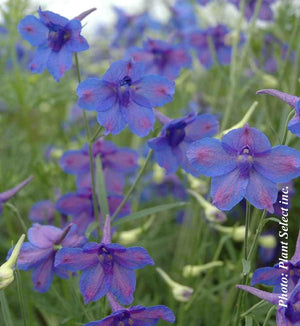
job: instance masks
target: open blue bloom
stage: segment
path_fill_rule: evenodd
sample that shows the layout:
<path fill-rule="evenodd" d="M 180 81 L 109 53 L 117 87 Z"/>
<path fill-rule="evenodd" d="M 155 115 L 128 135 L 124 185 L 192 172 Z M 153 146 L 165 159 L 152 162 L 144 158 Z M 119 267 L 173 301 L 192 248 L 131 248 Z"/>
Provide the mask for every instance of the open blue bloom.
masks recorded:
<path fill-rule="evenodd" d="M 266 267 L 260 268 L 255 271 L 251 280 L 251 285 L 255 285 L 259 283 L 270 286 L 274 286 L 273 293 L 281 293 L 281 282 L 282 274 L 285 274 L 288 281 L 288 287 L 291 292 L 297 284 L 300 279 L 300 233 L 299 231 L 297 242 L 296 249 L 294 254 L 290 261 L 283 263 L 284 267 L 277 264 L 273 267 Z"/>
<path fill-rule="evenodd" d="M 113 63 L 101 79 L 97 78 L 89 78 L 78 85 L 77 92 L 79 99 L 78 103 L 81 108 L 88 110 L 95 110 L 98 112 L 97 119 L 100 125 L 105 127 L 106 134 L 111 133 L 115 135 L 121 132 L 125 127 L 128 124 L 131 131 L 141 137 L 148 135 L 154 124 L 155 118 L 152 108 L 162 106 L 172 100 L 175 89 L 175 83 L 164 77 L 156 75 L 148 75 L 144 73 L 145 68 L 142 63 L 135 63 L 131 61 L 125 61 L 121 60 Z"/>
<path fill-rule="evenodd" d="M 0 216 L 1 214 L 3 209 L 3 205 L 2 204 L 6 202 L 14 196 L 24 187 L 33 179 L 33 176 L 31 176 L 13 188 L 2 193 L 0 193 Z"/>
<path fill-rule="evenodd" d="M 171 15 L 170 20 L 168 24 L 171 28 L 171 31 L 174 32 L 174 29 L 180 34 L 185 31 L 186 31 L 197 26 L 197 20 L 194 6 L 189 2 L 181 0 L 176 0 L 175 4 L 174 5 L 170 7 Z"/>
<path fill-rule="evenodd" d="M 92 191 L 90 188 L 83 188 L 74 193 L 70 193 L 61 197 L 57 202 L 55 207 L 59 212 L 63 214 L 72 216 L 72 223 L 76 225 L 80 234 L 83 234 L 91 223 L 96 221 L 95 216 L 93 204 Z M 120 195 L 110 195 L 107 197 L 110 215 L 111 214 L 112 216 L 121 203 L 124 197 Z M 128 215 L 131 210 L 128 201 L 122 208 L 117 217 L 118 218 Z M 101 222 L 103 217 L 101 213 L 101 207 L 99 207 L 99 222 Z"/>
<path fill-rule="evenodd" d="M 18 257 L 17 265 L 18 269 L 25 270 L 33 269 L 32 278 L 35 290 L 42 293 L 48 291 L 52 281 L 54 273 L 61 278 L 68 278 L 68 272 L 63 268 L 53 266 L 54 264 L 55 257 L 61 248 L 66 247 L 81 247 L 86 241 L 85 237 L 78 235 L 76 225 L 70 225 L 63 229 L 48 225 L 44 226 L 36 223 L 28 230 L 28 236 L 29 242 L 27 242 L 22 245 L 20 253 Z"/>
<path fill-rule="evenodd" d="M 288 130 L 292 133 L 296 135 L 298 137 L 300 137 L 300 97 L 295 96 L 273 89 L 265 89 L 257 91 L 257 94 L 266 94 L 274 96 L 280 99 L 295 109 L 295 114 L 293 118 L 289 121 L 288 126 Z"/>
<path fill-rule="evenodd" d="M 237 285 L 237 287 L 254 295 L 277 306 L 276 323 L 277 326 L 298 326 L 300 323 L 299 304 L 300 306 L 300 281 L 291 292 L 289 292 L 287 296 L 287 300 L 282 299 L 281 293 L 271 293 L 260 290 L 250 286 L 242 285 Z"/>
<path fill-rule="evenodd" d="M 48 200 L 43 200 L 36 203 L 31 207 L 29 215 L 29 219 L 33 222 L 42 223 L 46 222 L 48 224 L 52 224 L 50 223 L 54 220 L 55 208 L 54 204 L 52 201 Z"/>
<path fill-rule="evenodd" d="M 262 0 L 261 6 L 258 14 L 258 18 L 265 21 L 269 21 L 273 20 L 273 13 L 271 7 L 272 3 L 276 2 L 276 0 Z M 257 5 L 259 1 L 257 0 L 249 0 L 245 1 L 245 6 L 244 13 L 247 20 L 250 20 L 253 16 L 255 12 L 256 5 Z M 228 0 L 229 2 L 233 4 L 238 8 L 240 8 L 242 1 L 243 0 Z"/>
<path fill-rule="evenodd" d="M 82 271 L 79 285 L 81 293 L 83 294 L 85 303 L 92 301 L 97 301 L 109 292 L 113 294 L 121 303 L 126 305 L 132 303 L 133 299 L 133 294 L 136 284 L 136 279 L 134 270 L 142 268 L 149 264 L 154 265 L 152 258 L 148 254 L 146 250 L 140 247 L 136 247 L 126 248 L 118 244 L 111 243 L 111 239 L 110 218 L 107 216 L 101 243 L 90 242 L 81 248 L 64 248 L 57 253 L 55 264 L 56 267 L 65 269 L 71 271 Z"/>
<path fill-rule="evenodd" d="M 210 39 L 218 61 L 220 65 L 229 65 L 231 61 L 232 50 L 232 46 L 228 43 L 228 38 L 230 34 L 230 30 L 224 25 L 219 25 L 205 29 L 194 29 L 189 31 L 185 34 L 185 38 L 188 45 L 194 49 L 195 49 L 197 55 L 200 62 L 204 67 L 209 68 L 215 64 L 212 51 L 211 53 Z M 243 39 L 239 42 L 242 43 Z"/>
<path fill-rule="evenodd" d="M 22 19 L 18 25 L 18 30 L 21 36 L 33 46 L 38 46 L 33 60 L 30 65 L 31 72 L 38 73 L 42 73 L 46 67 L 50 73 L 57 82 L 63 76 L 65 72 L 71 68 L 72 64 L 72 54 L 76 52 L 80 52 L 88 49 L 88 43 L 81 35 L 81 31 L 82 27 L 80 21 L 86 15 L 81 15 L 76 18 L 71 20 L 49 11 L 42 11 L 40 7 L 38 11 L 39 19 L 32 15 L 29 15 Z M 93 10 L 87 12 L 89 13 Z"/>
<path fill-rule="evenodd" d="M 94 161 L 94 166 L 96 158 L 101 158 L 103 171 L 107 192 L 113 194 L 121 194 L 125 184 L 125 175 L 134 172 L 138 167 L 138 154 L 133 150 L 126 148 L 119 148 L 114 144 L 112 142 L 106 141 L 101 138 L 94 143 L 92 148 Z M 91 188 L 92 182 L 91 178 L 88 146 L 86 143 L 81 150 L 70 150 L 65 152 L 60 159 L 59 163 L 63 171 L 77 176 L 76 182 L 77 188 Z"/>
<path fill-rule="evenodd" d="M 202 174 L 212 177 L 211 186 L 211 193 L 214 205 L 221 210 L 229 210 L 242 200 L 245 197 L 251 204 L 260 209 L 266 209 L 270 212 L 274 212 L 273 203 L 276 201 L 278 192 L 276 183 L 287 182 L 300 175 L 300 153 L 296 150 L 287 146 L 276 146 L 272 148 L 268 139 L 262 132 L 254 128 L 250 128 L 247 123 L 243 128 L 233 130 L 229 132 L 223 137 L 222 141 L 216 139 L 208 138 L 194 142 L 190 147 L 187 154 L 190 162 L 197 171 L 199 175 Z"/>
<path fill-rule="evenodd" d="M 134 306 L 127 309 L 122 309 L 115 311 L 109 316 L 101 320 L 88 323 L 83 326 L 110 326 L 121 325 L 128 326 L 126 325 L 135 326 L 152 326 L 156 325 L 159 321 L 161 319 L 171 323 L 175 322 L 175 317 L 172 311 L 166 306 L 159 305 L 147 308 L 143 306 Z"/>
<path fill-rule="evenodd" d="M 162 167 L 166 169 L 167 173 L 171 173 L 176 172 L 181 165 L 186 172 L 194 174 L 197 173 L 189 162 L 186 155 L 187 150 L 190 144 L 195 141 L 207 137 L 215 135 L 218 131 L 218 122 L 212 114 L 204 114 L 197 116 L 193 112 L 185 117 L 173 120 L 170 120 L 164 125 L 160 136 L 149 140 L 148 143 L 149 147 L 153 149 L 156 161 Z"/>
<path fill-rule="evenodd" d="M 173 45 L 167 42 L 161 40 L 149 39 L 143 43 L 143 47 L 142 49 L 135 47 L 131 48 L 128 53 L 134 60 L 136 62 L 141 62 L 145 65 L 147 72 L 159 75 L 164 76 L 170 79 L 174 79 L 177 78 L 180 72 L 181 68 L 186 67 L 184 68 L 190 67 L 191 63 L 191 58 L 187 50 L 181 45 Z"/>

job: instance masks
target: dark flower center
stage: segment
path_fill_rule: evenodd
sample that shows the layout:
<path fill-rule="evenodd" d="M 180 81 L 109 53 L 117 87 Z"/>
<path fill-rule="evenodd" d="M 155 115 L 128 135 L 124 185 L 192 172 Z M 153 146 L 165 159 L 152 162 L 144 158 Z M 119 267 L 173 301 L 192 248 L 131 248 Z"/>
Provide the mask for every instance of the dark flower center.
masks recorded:
<path fill-rule="evenodd" d="M 130 76 L 126 76 L 120 81 L 120 85 L 121 87 L 124 86 L 131 86 L 132 84 L 132 80 Z"/>
<path fill-rule="evenodd" d="M 125 311 L 119 314 L 115 317 L 114 318 L 114 326 L 134 326 L 134 323 L 129 312 L 127 311 Z"/>
<path fill-rule="evenodd" d="M 71 32 L 68 30 L 60 26 L 58 26 L 56 25 L 51 28 L 48 34 L 48 44 L 51 49 L 56 52 L 59 52 L 65 43 L 69 40 L 71 36 Z"/>
<path fill-rule="evenodd" d="M 186 127 L 186 122 L 182 121 L 181 121 L 177 123 L 169 126 L 166 131 L 166 135 L 168 142 L 168 143 L 171 147 L 175 147 L 177 146 L 184 140 L 185 136 L 185 132 L 184 128 Z"/>
<path fill-rule="evenodd" d="M 154 49 L 153 48 L 152 53 L 154 56 L 154 61 L 155 65 L 156 65 L 162 69 L 166 65 L 168 57 L 167 53 L 158 49 Z"/>
<path fill-rule="evenodd" d="M 113 254 L 106 246 L 102 245 L 98 250 L 98 258 L 105 273 L 109 273 L 112 272 L 113 264 Z"/>
<path fill-rule="evenodd" d="M 240 153 L 238 156 L 238 165 L 242 176 L 248 176 L 253 163 L 253 157 L 250 149 L 249 146 L 244 146 L 240 152 Z"/>

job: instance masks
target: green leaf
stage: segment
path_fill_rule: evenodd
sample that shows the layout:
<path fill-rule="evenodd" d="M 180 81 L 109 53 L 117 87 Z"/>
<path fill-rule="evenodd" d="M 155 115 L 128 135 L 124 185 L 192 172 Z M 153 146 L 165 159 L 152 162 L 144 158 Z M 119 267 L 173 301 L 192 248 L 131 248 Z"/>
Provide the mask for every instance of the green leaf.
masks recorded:
<path fill-rule="evenodd" d="M 245 319 L 245 326 L 252 326 L 253 324 L 253 318 L 250 316 L 246 316 Z"/>
<path fill-rule="evenodd" d="M 187 202 L 179 202 L 177 203 L 161 205 L 160 205 L 142 210 L 138 212 L 133 213 L 114 222 L 113 224 L 116 225 L 120 225 L 125 223 L 131 221 L 142 218 L 146 216 L 162 212 L 168 210 L 176 208 L 182 207 L 188 204 Z"/>
<path fill-rule="evenodd" d="M 251 262 L 247 260 L 243 259 L 242 260 L 243 270 L 243 274 L 246 275 L 248 275 L 251 269 Z"/>
<path fill-rule="evenodd" d="M 96 157 L 96 186 L 98 194 L 98 200 L 99 200 L 102 217 L 105 218 L 109 213 L 109 208 L 107 198 L 106 186 L 104 177 L 103 173 L 102 164 L 100 157 Z"/>

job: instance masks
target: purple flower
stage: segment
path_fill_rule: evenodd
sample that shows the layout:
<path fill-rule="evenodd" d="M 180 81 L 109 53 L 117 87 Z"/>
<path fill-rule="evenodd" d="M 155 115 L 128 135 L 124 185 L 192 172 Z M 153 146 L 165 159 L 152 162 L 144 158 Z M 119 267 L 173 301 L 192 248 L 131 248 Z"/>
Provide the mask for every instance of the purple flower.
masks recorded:
<path fill-rule="evenodd" d="M 55 208 L 61 213 L 66 215 L 70 215 L 73 217 L 72 222 L 73 224 L 77 225 L 78 231 L 81 235 L 85 232 L 89 225 L 91 223 L 96 221 L 95 216 L 93 205 L 92 190 L 88 188 L 84 188 L 79 190 L 75 193 L 70 193 L 66 195 L 61 197 L 57 202 Z M 119 206 L 123 200 L 123 196 L 117 195 L 111 195 L 107 197 L 110 215 L 114 215 L 113 214 Z M 130 212 L 130 206 L 128 202 L 122 207 L 122 209 L 116 218 L 119 218 L 128 215 Z M 100 209 L 99 221 L 102 221 L 101 207 Z"/>
<path fill-rule="evenodd" d="M 33 179 L 33 176 L 31 176 L 13 188 L 9 190 L 2 193 L 0 193 L 0 216 L 1 214 L 3 209 L 3 205 L 2 204 L 6 202 L 14 196 L 24 187 Z"/>
<path fill-rule="evenodd" d="M 118 244 L 111 243 L 111 239 L 110 218 L 107 216 L 101 243 L 90 242 L 81 248 L 65 248 L 59 251 L 56 257 L 55 266 L 61 268 L 71 271 L 82 271 L 79 285 L 81 293 L 83 294 L 85 303 L 92 301 L 97 301 L 109 292 L 113 294 L 122 304 L 130 304 L 133 300 L 133 294 L 136 284 L 136 279 L 134 270 L 142 268 L 149 264 L 154 265 L 152 258 L 148 254 L 146 250 L 140 247 L 136 247 L 126 248 Z"/>
<path fill-rule="evenodd" d="M 150 139 L 148 143 L 149 147 L 153 149 L 157 163 L 162 167 L 166 169 L 167 173 L 172 173 L 177 171 L 180 165 L 181 165 L 186 172 L 194 174 L 197 172 L 189 162 L 186 155 L 187 150 L 190 144 L 195 141 L 207 137 L 215 135 L 218 131 L 218 121 L 210 114 L 204 114 L 197 116 L 193 112 L 185 117 L 173 120 L 169 120 L 164 126 L 161 133 L 161 136 L 156 138 Z"/>
<path fill-rule="evenodd" d="M 62 229 L 48 225 L 44 226 L 36 223 L 28 230 L 28 236 L 29 242 L 27 242 L 22 245 L 17 264 L 18 269 L 25 270 L 33 269 L 32 278 L 35 290 L 42 293 L 48 291 L 52 281 L 54 273 L 61 278 L 68 278 L 68 272 L 63 268 L 53 266 L 55 258 L 61 247 L 78 247 L 83 245 L 86 241 L 85 237 L 78 235 L 76 225 L 70 225 L 64 229 Z"/>
<path fill-rule="evenodd" d="M 281 92 L 277 90 L 273 89 L 265 89 L 257 91 L 257 94 L 266 94 L 274 96 L 280 99 L 295 109 L 295 114 L 293 118 L 289 121 L 288 126 L 288 130 L 292 133 L 296 135 L 298 137 L 300 137 L 300 97 L 293 96 L 289 94 Z"/>
<path fill-rule="evenodd" d="M 22 19 L 18 25 L 18 30 L 21 36 L 33 46 L 38 46 L 33 60 L 30 65 L 31 72 L 38 73 L 42 73 L 46 67 L 50 73 L 57 82 L 63 76 L 65 72 L 71 68 L 72 64 L 72 54 L 76 52 L 80 52 L 88 49 L 88 42 L 80 35 L 82 27 L 80 21 L 82 19 L 95 9 L 90 10 L 71 20 L 49 11 L 42 11 L 40 7 L 38 11 L 39 19 L 32 15 L 29 15 Z"/>
<path fill-rule="evenodd" d="M 106 186 L 108 193 L 117 194 L 121 194 L 125 184 L 125 175 L 134 172 L 138 167 L 138 156 L 135 151 L 127 148 L 119 148 L 111 142 L 103 140 L 101 137 L 93 145 L 92 151 L 94 160 L 99 156 L 101 159 L 104 177 L 106 181 Z M 76 183 L 78 188 L 91 188 L 91 178 L 89 160 L 88 146 L 86 143 L 81 150 L 70 150 L 65 152 L 60 159 L 59 163 L 63 171 L 67 173 L 77 175 Z"/>
<path fill-rule="evenodd" d="M 79 99 L 78 103 L 81 108 L 88 110 L 95 110 L 98 112 L 97 119 L 100 125 L 105 127 L 106 134 L 111 133 L 115 135 L 121 132 L 125 127 L 128 124 L 131 131 L 141 137 L 148 135 L 154 124 L 155 118 L 153 111 L 153 107 L 162 106 L 171 101 L 175 90 L 175 83 L 164 77 L 153 75 L 146 75 L 144 72 L 144 65 L 141 63 L 135 63 L 131 61 L 123 61 L 121 60 L 113 63 L 101 79 L 97 78 L 89 78 L 78 85 L 77 92 Z"/>
<path fill-rule="evenodd" d="M 211 1 L 209 0 L 197 0 L 197 2 L 201 5 L 205 5 L 209 3 Z"/>
<path fill-rule="evenodd" d="M 181 33 L 190 29 L 197 26 L 197 21 L 195 12 L 195 8 L 189 2 L 180 0 L 177 0 L 174 5 L 170 8 L 171 14 L 169 25 L 171 25 L 171 30 L 173 33 L 174 29 Z"/>
<path fill-rule="evenodd" d="M 227 42 L 230 31 L 225 25 L 217 25 L 217 26 L 209 28 L 205 30 L 199 29 L 194 29 L 186 33 L 185 38 L 187 42 L 191 47 L 195 49 L 199 60 L 204 67 L 209 68 L 215 64 L 213 56 L 209 42 L 211 40 L 218 61 L 220 65 L 230 65 L 231 59 L 232 47 Z"/>
<path fill-rule="evenodd" d="M 294 149 L 287 146 L 276 146 L 272 148 L 268 139 L 264 134 L 257 129 L 251 128 L 246 124 L 243 128 L 232 130 L 223 137 L 222 141 L 215 139 L 207 138 L 193 143 L 188 151 L 187 155 L 191 163 L 198 173 L 212 177 L 211 186 L 211 193 L 214 205 L 221 210 L 229 210 L 242 200 L 245 197 L 251 204 L 260 209 L 266 209 L 270 212 L 274 212 L 273 203 L 276 202 L 278 191 L 275 183 L 287 182 L 300 175 L 300 153 Z"/>
<path fill-rule="evenodd" d="M 185 48 L 181 45 L 173 45 L 167 42 L 160 40 L 149 39 L 143 43 L 143 49 L 135 47 L 131 48 L 128 53 L 134 60 L 136 62 L 141 62 L 145 65 L 147 72 L 159 75 L 164 76 L 170 79 L 176 79 L 180 72 L 181 68 L 186 67 L 184 68 L 190 67 L 191 63 L 191 58 L 189 54 Z"/>
<path fill-rule="evenodd" d="M 50 223 L 54 220 L 55 208 L 55 207 L 52 201 L 48 200 L 43 200 L 36 203 L 31 207 L 29 215 L 29 219 L 33 222 L 36 222 L 41 223 L 45 222 L 48 224 L 52 224 Z"/>
<path fill-rule="evenodd" d="M 273 13 L 271 7 L 272 3 L 276 2 L 276 0 L 262 0 L 261 6 L 258 14 L 258 18 L 262 20 L 269 21 L 273 20 Z M 245 1 L 245 9 L 244 13 L 247 20 L 249 20 L 253 17 L 258 0 L 249 0 Z M 229 2 L 233 4 L 238 8 L 240 8 L 242 0 L 228 0 Z"/>
<path fill-rule="evenodd" d="M 117 325 L 144 326 L 153 326 L 157 324 L 160 318 L 168 322 L 172 323 L 175 321 L 175 317 L 172 311 L 166 306 L 159 305 L 147 308 L 143 306 L 134 306 L 127 309 L 122 309 L 115 311 L 109 316 L 99 321 L 91 322 L 83 326 L 113 326 Z"/>
<path fill-rule="evenodd" d="M 300 322 L 299 306 L 300 302 L 300 282 L 298 282 L 294 289 L 285 296 L 280 293 L 271 293 L 260 290 L 250 286 L 242 285 L 237 285 L 237 287 L 254 295 L 277 306 L 277 312 L 276 316 L 277 326 L 298 326 Z"/>
<path fill-rule="evenodd" d="M 297 242 L 296 249 L 294 254 L 290 261 L 284 262 L 277 264 L 273 267 L 266 267 L 260 268 L 255 271 L 251 280 L 251 285 L 255 285 L 259 283 L 270 286 L 274 286 L 273 293 L 281 293 L 281 282 L 282 274 L 285 274 L 288 280 L 288 284 L 289 292 L 291 292 L 297 284 L 300 279 L 300 233 L 299 231 Z"/>

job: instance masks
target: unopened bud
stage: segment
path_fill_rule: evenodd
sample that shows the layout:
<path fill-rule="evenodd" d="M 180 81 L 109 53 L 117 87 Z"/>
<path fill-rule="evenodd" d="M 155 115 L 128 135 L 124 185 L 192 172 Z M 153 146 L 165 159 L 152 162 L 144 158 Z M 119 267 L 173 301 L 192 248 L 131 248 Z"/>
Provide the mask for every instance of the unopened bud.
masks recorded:
<path fill-rule="evenodd" d="M 201 265 L 186 265 L 183 269 L 183 275 L 185 278 L 198 276 L 200 274 L 203 272 L 207 271 L 207 270 L 215 267 L 219 267 L 224 265 L 225 264 L 221 261 L 214 261 L 209 263 Z"/>

